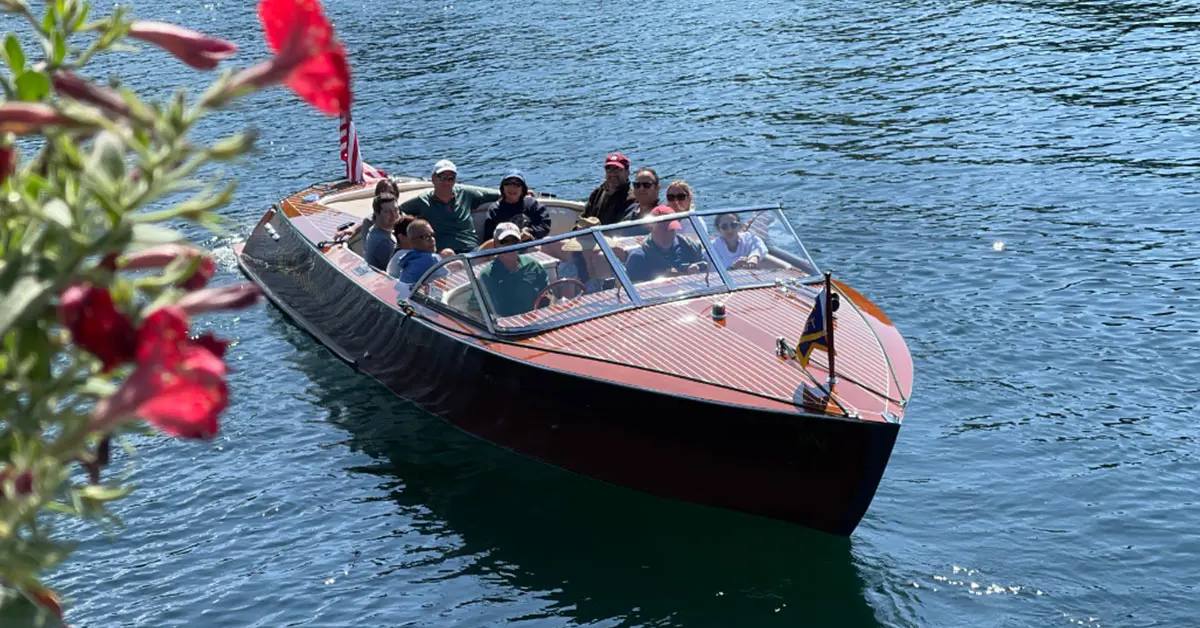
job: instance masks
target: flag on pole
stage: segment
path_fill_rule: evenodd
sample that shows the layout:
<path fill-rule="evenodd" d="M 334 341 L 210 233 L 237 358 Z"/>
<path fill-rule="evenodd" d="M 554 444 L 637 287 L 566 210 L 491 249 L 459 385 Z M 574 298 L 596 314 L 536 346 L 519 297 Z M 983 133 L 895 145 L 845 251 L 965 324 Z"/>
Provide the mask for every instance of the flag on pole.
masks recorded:
<path fill-rule="evenodd" d="M 806 322 L 802 335 L 796 348 L 796 358 L 803 367 L 807 366 L 813 351 L 819 347 L 828 351 L 828 345 L 827 323 L 829 317 L 825 310 L 827 286 L 816 298 L 814 306 Z"/>
<path fill-rule="evenodd" d="M 365 181 L 386 178 L 386 173 L 373 167 L 362 160 L 357 130 L 348 111 L 341 116 L 340 131 L 340 157 L 346 166 L 346 179 L 354 183 L 361 183 Z"/>

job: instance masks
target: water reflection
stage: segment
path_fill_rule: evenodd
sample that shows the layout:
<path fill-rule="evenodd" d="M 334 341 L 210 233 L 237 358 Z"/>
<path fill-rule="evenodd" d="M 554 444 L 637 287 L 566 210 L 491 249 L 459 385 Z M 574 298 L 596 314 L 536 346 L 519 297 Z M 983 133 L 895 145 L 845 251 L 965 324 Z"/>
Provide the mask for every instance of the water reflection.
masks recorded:
<path fill-rule="evenodd" d="M 470 566 L 445 575 L 447 580 L 467 574 L 506 584 L 519 597 L 531 596 L 549 602 L 548 615 L 604 625 L 878 625 L 851 556 L 850 542 L 788 524 L 660 499 L 573 475 L 526 459 L 465 434 L 395 396 L 365 376 L 355 374 L 305 335 L 292 330 L 284 334 L 298 349 L 294 364 L 311 379 L 313 399 L 328 411 L 331 421 L 349 432 L 348 446 L 371 456 L 375 463 L 348 468 L 348 472 L 378 475 L 388 498 L 401 506 L 418 532 L 436 539 L 456 538 L 454 549 L 438 549 L 443 555 L 375 557 L 402 570 L 408 564 L 471 555 Z"/>

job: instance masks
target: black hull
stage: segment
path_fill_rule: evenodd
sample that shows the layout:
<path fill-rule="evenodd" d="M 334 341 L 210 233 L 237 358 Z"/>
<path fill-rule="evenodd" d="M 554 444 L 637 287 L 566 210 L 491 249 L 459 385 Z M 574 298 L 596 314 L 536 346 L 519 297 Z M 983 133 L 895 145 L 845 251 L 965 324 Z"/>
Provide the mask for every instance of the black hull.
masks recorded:
<path fill-rule="evenodd" d="M 850 535 L 873 499 L 900 425 L 763 411 L 702 401 L 541 368 L 483 348 L 381 302 L 327 260 L 278 213 L 271 218 L 278 240 L 256 227 L 238 258 L 243 270 L 264 289 L 275 304 L 332 351 L 395 392 L 475 436 L 568 470 L 653 494 L 785 520 L 837 535 Z"/>

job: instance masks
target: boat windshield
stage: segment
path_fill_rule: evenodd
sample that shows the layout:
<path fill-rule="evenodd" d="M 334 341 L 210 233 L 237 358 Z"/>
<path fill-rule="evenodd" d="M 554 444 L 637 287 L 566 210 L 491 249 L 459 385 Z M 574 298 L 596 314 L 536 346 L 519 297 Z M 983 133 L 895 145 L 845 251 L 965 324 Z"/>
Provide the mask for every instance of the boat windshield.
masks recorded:
<path fill-rule="evenodd" d="M 467 319 L 498 334 L 533 333 L 641 305 L 755 286 L 803 280 L 817 274 L 816 267 L 777 207 L 728 211 L 691 212 L 583 230 L 546 239 L 455 256 L 436 264 L 418 282 L 410 298 Z"/>

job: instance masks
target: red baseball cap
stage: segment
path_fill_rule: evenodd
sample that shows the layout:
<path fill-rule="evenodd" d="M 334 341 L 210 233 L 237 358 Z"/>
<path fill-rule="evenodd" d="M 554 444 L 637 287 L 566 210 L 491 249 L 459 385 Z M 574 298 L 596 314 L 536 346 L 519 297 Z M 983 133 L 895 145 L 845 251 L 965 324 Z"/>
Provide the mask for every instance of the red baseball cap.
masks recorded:
<path fill-rule="evenodd" d="M 630 168 L 631 161 L 621 152 L 617 151 L 608 154 L 605 161 L 605 166 L 615 165 L 627 170 Z"/>
<path fill-rule="evenodd" d="M 668 215 L 678 213 L 675 209 L 667 205 L 658 205 L 652 209 L 649 216 L 657 216 Z M 679 220 L 673 220 L 666 223 L 668 230 L 677 231 L 683 229 Z"/>

